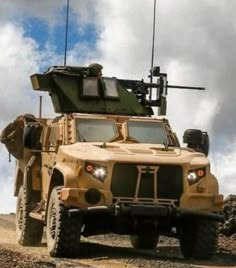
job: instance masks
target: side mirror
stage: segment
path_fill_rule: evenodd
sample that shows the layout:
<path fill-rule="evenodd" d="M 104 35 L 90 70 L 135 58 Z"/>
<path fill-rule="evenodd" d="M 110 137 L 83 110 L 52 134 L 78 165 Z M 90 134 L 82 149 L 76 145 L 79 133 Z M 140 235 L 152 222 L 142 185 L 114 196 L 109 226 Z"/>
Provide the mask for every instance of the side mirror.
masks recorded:
<path fill-rule="evenodd" d="M 209 148 L 210 144 L 209 137 L 207 132 L 202 132 L 201 130 L 193 129 L 188 129 L 184 132 L 183 141 L 185 143 L 187 143 L 187 147 L 199 152 L 201 152 L 205 154 L 207 156 L 209 152 Z"/>
<path fill-rule="evenodd" d="M 23 144 L 25 148 L 30 149 L 41 150 L 41 145 L 40 141 L 42 129 L 43 128 L 37 125 L 28 125 L 24 127 L 23 136 Z"/>

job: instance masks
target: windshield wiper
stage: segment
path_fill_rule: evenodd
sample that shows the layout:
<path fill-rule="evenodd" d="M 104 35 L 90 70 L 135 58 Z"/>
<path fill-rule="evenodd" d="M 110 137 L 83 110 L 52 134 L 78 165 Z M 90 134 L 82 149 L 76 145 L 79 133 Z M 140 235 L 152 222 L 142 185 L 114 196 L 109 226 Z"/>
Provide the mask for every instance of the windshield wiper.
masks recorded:
<path fill-rule="evenodd" d="M 165 152 L 166 151 L 170 150 L 169 149 L 169 145 L 168 138 L 167 136 L 164 142 L 163 143 Z"/>
<path fill-rule="evenodd" d="M 86 140 L 79 132 L 78 134 L 79 140 L 83 142 L 86 142 Z"/>
<path fill-rule="evenodd" d="M 140 141 L 132 137 L 128 136 L 126 138 L 126 142 L 128 140 L 138 143 L 140 143 Z"/>

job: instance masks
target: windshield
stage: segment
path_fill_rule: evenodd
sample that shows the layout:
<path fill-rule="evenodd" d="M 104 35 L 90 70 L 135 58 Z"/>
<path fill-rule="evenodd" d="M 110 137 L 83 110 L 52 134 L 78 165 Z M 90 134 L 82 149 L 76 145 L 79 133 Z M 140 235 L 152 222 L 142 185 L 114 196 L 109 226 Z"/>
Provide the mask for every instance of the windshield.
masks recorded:
<path fill-rule="evenodd" d="M 138 141 L 138 142 L 145 143 L 164 144 L 166 143 L 167 135 L 166 131 L 162 122 L 154 122 L 134 121 L 128 121 L 127 123 L 128 133 L 129 137 L 134 139 Z"/>
<path fill-rule="evenodd" d="M 101 119 L 91 119 L 87 118 L 85 119 L 79 118 L 77 119 L 76 120 L 77 140 L 77 141 L 92 142 L 107 142 L 111 140 L 117 136 L 118 135 L 118 131 L 114 121 L 113 120 Z"/>

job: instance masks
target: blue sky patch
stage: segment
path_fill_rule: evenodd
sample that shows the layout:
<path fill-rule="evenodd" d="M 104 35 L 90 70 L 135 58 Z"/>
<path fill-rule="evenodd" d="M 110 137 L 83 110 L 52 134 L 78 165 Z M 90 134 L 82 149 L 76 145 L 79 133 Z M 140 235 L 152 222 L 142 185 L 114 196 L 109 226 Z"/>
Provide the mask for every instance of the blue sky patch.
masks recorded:
<path fill-rule="evenodd" d="M 62 20 L 58 24 L 53 27 L 49 27 L 46 21 L 35 18 L 30 18 L 24 21 L 23 25 L 25 30 L 26 36 L 30 37 L 36 41 L 39 47 L 39 50 L 44 50 L 47 43 L 53 47 L 56 53 L 60 55 L 64 55 L 65 45 L 65 35 L 66 31 L 65 22 L 63 24 L 63 20 L 65 21 L 65 12 L 64 8 L 61 13 Z M 78 18 L 70 9 L 69 20 L 68 38 L 67 49 L 68 51 L 73 49 L 76 44 L 85 44 L 90 49 L 95 49 L 97 39 L 98 35 L 96 28 L 94 24 L 90 24 L 78 25 Z"/>
<path fill-rule="evenodd" d="M 38 45 L 40 50 L 43 49 L 44 49 L 45 43 L 48 41 L 49 35 L 47 23 L 42 20 L 35 18 L 30 18 L 24 21 L 23 25 L 26 35 L 27 36 L 35 40 Z"/>

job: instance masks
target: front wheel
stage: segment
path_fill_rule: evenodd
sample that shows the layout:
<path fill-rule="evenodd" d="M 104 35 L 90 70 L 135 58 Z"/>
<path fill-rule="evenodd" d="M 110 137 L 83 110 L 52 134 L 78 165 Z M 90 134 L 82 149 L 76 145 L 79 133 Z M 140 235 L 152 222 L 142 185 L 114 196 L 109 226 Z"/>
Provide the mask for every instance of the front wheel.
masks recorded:
<path fill-rule="evenodd" d="M 180 245 L 182 253 L 185 258 L 205 259 L 209 259 L 215 255 L 217 247 L 218 237 L 218 232 L 217 223 L 210 221 L 203 220 L 195 221 L 187 220 L 183 222 L 182 233 L 180 239 Z"/>
<path fill-rule="evenodd" d="M 47 216 L 47 223 L 46 227 L 47 239 L 47 245 L 49 253 L 52 257 L 70 257 L 77 256 L 79 252 L 80 248 L 81 225 L 81 221 L 80 217 L 75 217 L 77 216 L 70 217 L 60 198 L 61 187 L 55 187 L 52 191 L 48 207 Z"/>
<path fill-rule="evenodd" d="M 17 239 L 18 243 L 24 246 L 34 246 L 40 243 L 42 239 L 44 226 L 43 223 L 38 220 L 31 218 L 29 215 L 32 209 L 30 203 L 30 201 L 27 201 L 27 193 L 23 186 L 21 186 L 19 191 L 17 200 L 16 217 L 16 231 Z"/>

